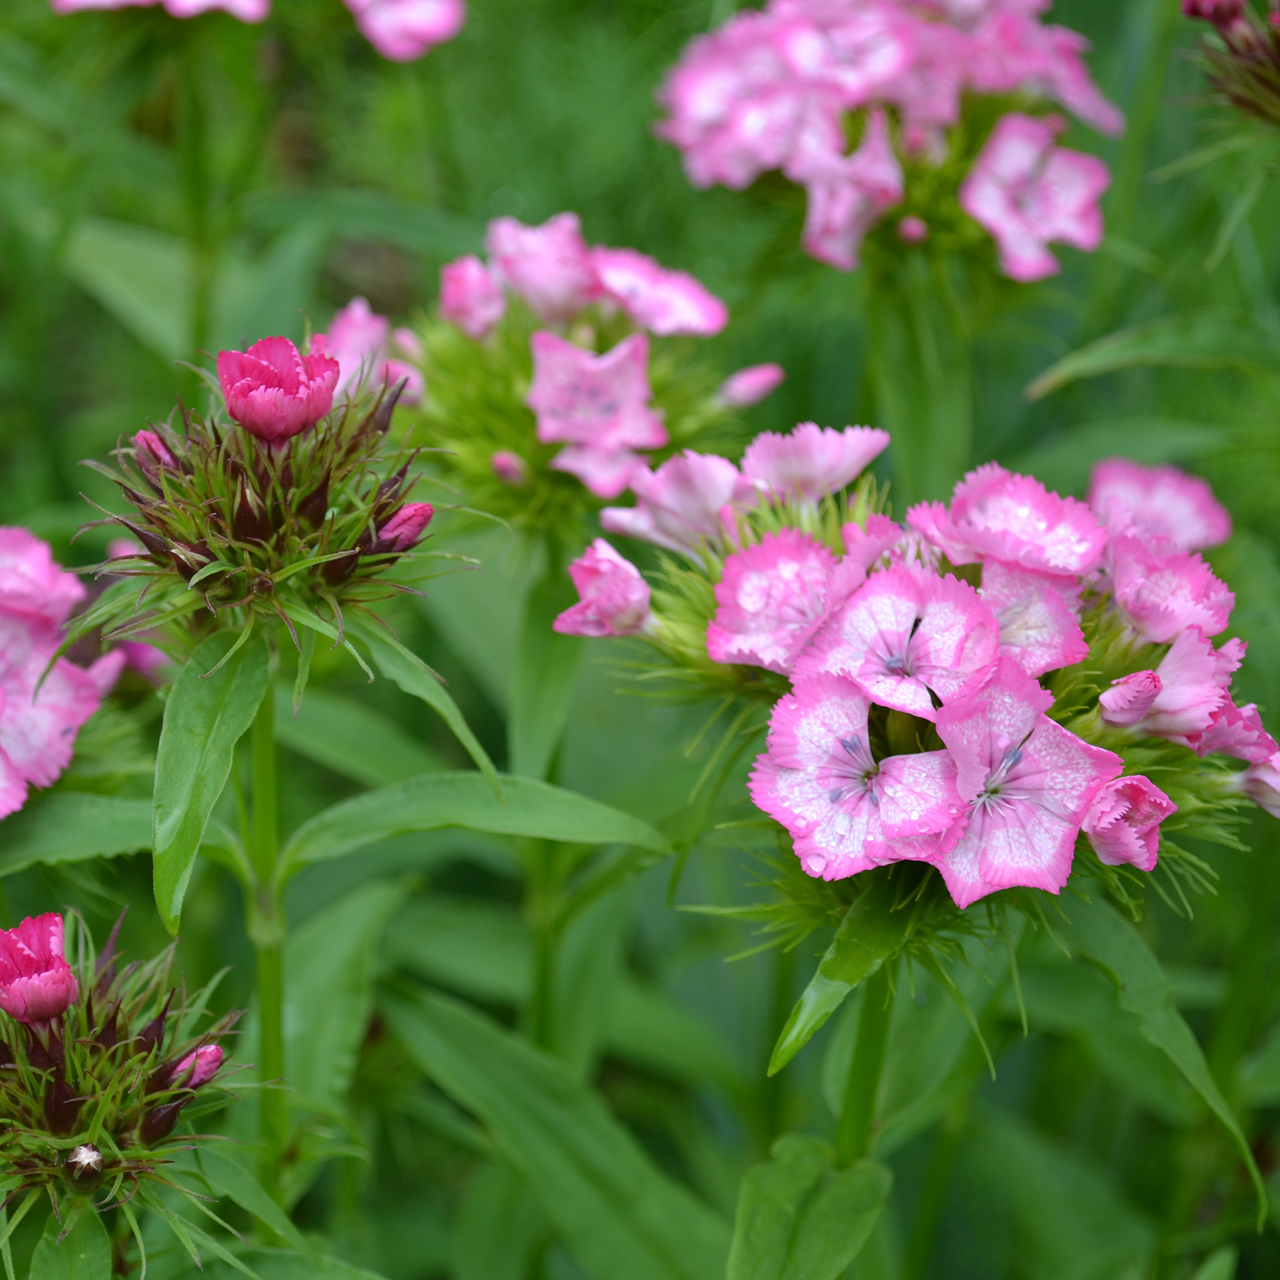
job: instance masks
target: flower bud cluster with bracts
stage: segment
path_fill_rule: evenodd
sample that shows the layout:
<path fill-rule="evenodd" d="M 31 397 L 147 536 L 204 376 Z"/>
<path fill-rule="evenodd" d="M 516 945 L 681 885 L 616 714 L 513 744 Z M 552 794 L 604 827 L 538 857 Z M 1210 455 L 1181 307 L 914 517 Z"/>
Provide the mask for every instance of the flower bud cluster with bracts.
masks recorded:
<path fill-rule="evenodd" d="M 1273 807 L 1280 757 L 1254 706 L 1236 706 L 1230 682 L 1246 651 L 1240 640 L 1212 643 L 1227 627 L 1235 598 L 1196 553 L 1230 535 L 1230 521 L 1203 480 L 1116 459 L 1096 467 L 1087 503 L 1050 493 L 1037 481 L 988 463 L 960 481 L 950 504 L 919 504 L 900 526 L 880 512 L 869 476 L 847 497 L 836 496 L 887 442 L 884 433 L 850 428 L 840 433 L 805 424 L 786 437 L 761 435 L 740 464 L 691 452 L 632 482 L 638 504 L 604 511 L 603 526 L 680 554 L 664 563 L 653 612 L 641 609 L 635 569 L 599 543 L 574 569 L 582 600 L 557 625 L 584 635 L 639 634 L 697 691 L 751 696 L 771 705 L 766 748 L 751 773 L 750 796 L 780 826 L 808 876 L 835 881 L 903 860 L 934 867 L 960 909 L 998 890 L 1025 887 L 1061 892 L 1078 849 L 1091 848 L 1090 868 L 1124 894 L 1120 865 L 1152 872 L 1163 846 L 1172 889 L 1203 874 L 1204 866 L 1159 833 L 1180 831 L 1228 844 L 1241 793 Z"/>
<path fill-rule="evenodd" d="M 604 501 L 618 498 L 647 456 L 660 458 L 734 421 L 738 411 L 765 397 L 783 378 L 777 365 L 753 366 L 724 381 L 687 340 L 714 336 L 728 324 L 727 307 L 690 275 L 665 268 L 638 251 L 587 245 L 575 214 L 563 212 L 536 228 L 505 217 L 489 223 L 486 261 L 470 255 L 442 268 L 439 313 L 421 332 L 427 392 L 418 438 L 447 451 L 437 463 L 472 503 L 522 528 L 566 530 Z"/>
<path fill-rule="evenodd" d="M 1254 15 L 1244 0 L 1183 0 L 1183 12 L 1188 17 L 1213 24 L 1217 38 L 1205 41 L 1201 48 L 1201 56 L 1213 87 L 1223 102 L 1272 127 L 1280 127 L 1280 16 L 1272 6 L 1264 22 Z"/>
<path fill-rule="evenodd" d="M 180 636 L 230 629 L 246 631 L 259 620 L 278 618 L 293 632 L 316 615 L 341 632 L 343 611 L 411 588 L 385 577 L 387 569 L 412 556 L 434 513 L 431 503 L 408 500 L 419 477 L 410 473 L 418 453 L 387 439 L 392 412 L 409 379 L 389 384 L 399 369 L 381 354 L 386 332 L 372 342 L 349 335 L 355 323 L 382 319 L 358 314 L 354 303 L 304 356 L 285 338 L 266 338 L 243 352 L 221 352 L 217 368 L 226 411 L 203 415 L 183 409 L 178 423 L 154 424 L 117 449 L 118 470 L 97 467 L 118 483 L 133 512 L 112 518 L 142 543 L 137 554 L 107 562 L 100 571 L 119 578 L 76 623 L 80 631 L 101 626 L 110 640 L 145 630 Z M 396 577 L 426 576 L 400 566 Z"/>

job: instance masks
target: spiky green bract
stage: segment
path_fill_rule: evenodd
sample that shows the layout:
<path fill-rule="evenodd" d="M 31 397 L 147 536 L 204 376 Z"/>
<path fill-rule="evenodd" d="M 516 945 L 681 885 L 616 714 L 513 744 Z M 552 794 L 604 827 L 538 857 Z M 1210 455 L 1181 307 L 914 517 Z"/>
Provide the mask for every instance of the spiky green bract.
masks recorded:
<path fill-rule="evenodd" d="M 391 565 L 416 556 L 381 544 L 378 534 L 419 480 L 410 474 L 417 452 L 388 440 L 388 427 L 399 389 L 384 389 L 374 396 L 339 403 L 327 418 L 278 447 L 270 447 L 218 414 L 183 413 L 151 428 L 171 455 L 172 465 L 157 465 L 150 454 L 140 459 L 136 445 L 123 443 L 115 450 L 116 468 L 88 462 L 118 484 L 133 511 L 104 522 L 118 524 L 144 545 L 138 556 L 107 561 L 98 572 L 117 578 L 74 624 L 73 637 L 100 628 L 108 640 L 146 630 L 180 652 L 216 630 L 243 630 L 259 619 L 285 619 L 289 611 L 312 611 L 340 628 L 342 607 L 364 605 L 410 588 L 382 576 Z M 427 575 L 412 570 L 396 575 L 408 580 Z"/>
<path fill-rule="evenodd" d="M 460 493 L 467 504 L 499 518 L 521 531 L 554 533 L 565 545 L 581 545 L 605 500 L 595 496 L 574 476 L 551 469 L 551 462 L 564 446 L 538 442 L 535 413 L 524 404 L 534 375 L 529 337 L 543 325 L 518 299 L 511 297 L 504 317 L 483 341 L 474 341 L 455 326 L 434 316 L 423 320 L 418 328 L 424 347 L 423 371 L 428 389 L 422 407 L 404 412 L 414 423 L 410 441 L 443 451 L 433 457 L 434 468 Z M 670 434 L 669 444 L 644 455 L 653 466 L 697 441 L 704 450 L 734 439 L 741 417 L 715 397 L 724 375 L 700 350 L 698 338 L 650 337 L 649 375 L 654 405 Z M 622 314 L 607 315 L 596 305 L 585 310 L 566 335 L 575 343 L 598 354 L 611 350 L 634 329 Z M 499 453 L 513 453 L 527 467 L 527 480 L 520 484 L 504 483 L 494 471 L 493 456 Z"/>
<path fill-rule="evenodd" d="M 1280 28 L 1270 23 L 1259 22 L 1246 10 L 1233 21 L 1201 43 L 1200 60 L 1218 100 L 1275 129 L 1280 127 Z"/>

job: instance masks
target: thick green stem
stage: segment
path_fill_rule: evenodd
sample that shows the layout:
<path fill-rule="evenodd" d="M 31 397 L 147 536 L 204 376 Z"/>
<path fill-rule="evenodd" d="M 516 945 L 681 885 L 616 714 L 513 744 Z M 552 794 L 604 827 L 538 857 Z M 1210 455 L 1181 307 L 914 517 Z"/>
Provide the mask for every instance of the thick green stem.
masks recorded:
<path fill-rule="evenodd" d="M 845 1167 L 870 1154 L 873 1137 L 875 1105 L 882 1072 L 892 1006 L 890 998 L 890 968 L 888 962 L 866 980 L 864 999 L 858 1026 L 858 1032 L 835 1141 L 837 1165 Z"/>
<path fill-rule="evenodd" d="M 219 245 L 213 203 L 213 181 L 208 118 L 202 84 L 205 51 L 196 34 L 199 26 L 193 26 L 180 67 L 177 148 L 186 214 L 186 227 L 189 252 L 189 327 L 190 357 L 209 345 L 213 337 L 213 298 L 218 266 Z"/>

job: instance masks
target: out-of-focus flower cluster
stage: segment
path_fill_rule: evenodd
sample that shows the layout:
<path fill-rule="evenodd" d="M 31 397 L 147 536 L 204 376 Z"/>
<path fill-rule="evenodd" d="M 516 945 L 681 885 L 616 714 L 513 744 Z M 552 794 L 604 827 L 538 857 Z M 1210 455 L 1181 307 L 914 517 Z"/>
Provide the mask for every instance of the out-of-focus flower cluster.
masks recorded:
<path fill-rule="evenodd" d="M 438 464 L 464 491 L 468 501 L 524 527 L 563 528 L 598 500 L 616 499 L 627 487 L 634 471 L 647 469 L 641 453 L 666 452 L 731 421 L 736 411 L 766 396 L 783 377 L 777 365 L 754 366 L 723 382 L 682 339 L 711 337 L 727 325 L 728 309 L 689 274 L 667 269 L 636 250 L 587 245 L 575 214 L 563 212 L 536 228 L 505 217 L 490 222 L 486 239 L 487 262 L 472 254 L 443 267 L 438 318 L 423 327 L 421 358 L 428 388 L 419 439 L 445 450 Z"/>
<path fill-rule="evenodd" d="M 1081 833 L 1101 867 L 1156 868 L 1161 825 L 1219 838 L 1242 792 L 1273 811 L 1280 807 L 1280 756 L 1254 705 L 1237 706 L 1230 685 L 1246 650 L 1239 639 L 1213 644 L 1228 626 L 1235 597 L 1196 553 L 1229 537 L 1231 522 L 1204 482 L 1176 471 L 1113 459 L 1096 467 L 1087 503 L 1050 493 L 1037 481 L 988 463 L 960 481 L 950 504 L 920 503 L 901 526 L 879 512 L 874 483 L 865 476 L 851 497 L 835 498 L 887 442 L 886 433 L 853 427 L 837 433 L 805 423 L 788 436 L 761 435 L 740 464 L 690 451 L 633 480 L 636 506 L 604 510 L 603 527 L 672 551 L 650 609 L 637 571 L 601 540 L 573 568 L 583 602 L 560 617 L 558 628 L 588 635 L 640 635 L 697 688 L 756 697 L 771 706 L 766 749 L 751 772 L 750 791 L 756 805 L 781 825 L 808 876 L 838 881 L 879 866 L 907 861 L 934 866 L 960 909 L 1000 889 L 1024 886 L 1059 892 L 1067 882 Z"/>
<path fill-rule="evenodd" d="M 1182 8 L 1186 16 L 1212 23 L 1217 38 L 1202 45 L 1202 54 L 1212 86 L 1224 102 L 1274 128 L 1280 127 L 1280 15 L 1272 6 L 1263 22 L 1255 17 L 1244 0 L 1183 0 Z"/>
<path fill-rule="evenodd" d="M 746 10 L 691 44 L 659 93 L 668 115 L 658 132 L 681 149 L 693 183 L 744 189 L 766 171 L 777 170 L 808 192 L 803 245 L 812 256 L 844 270 L 857 266 L 862 239 L 893 210 L 897 240 L 913 245 L 938 236 L 962 246 L 968 239 L 954 202 L 995 238 L 1004 272 L 1020 282 L 1038 279 L 1059 270 L 1045 244 L 1056 241 L 1093 251 L 1103 236 L 1098 200 L 1110 182 L 1107 168 L 1096 158 L 1056 145 L 1064 121 L 1015 111 L 1056 102 L 1104 133 L 1119 132 L 1124 119 L 1094 86 L 1082 58 L 1088 42 L 1072 30 L 1040 22 L 1044 0 L 772 0 L 763 11 Z"/>

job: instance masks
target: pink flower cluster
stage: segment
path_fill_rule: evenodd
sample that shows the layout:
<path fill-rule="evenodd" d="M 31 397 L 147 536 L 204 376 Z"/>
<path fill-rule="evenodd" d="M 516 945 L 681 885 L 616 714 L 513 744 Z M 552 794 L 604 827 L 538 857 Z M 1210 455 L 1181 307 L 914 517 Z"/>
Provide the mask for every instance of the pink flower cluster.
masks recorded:
<path fill-rule="evenodd" d="M 766 170 L 777 169 L 808 190 L 804 246 L 810 254 L 843 270 L 855 267 L 862 236 L 903 198 L 905 177 L 900 157 L 938 159 L 946 152 L 945 131 L 960 120 L 962 94 L 1028 94 L 1055 101 L 1105 133 L 1119 132 L 1124 118 L 1098 93 L 1081 58 L 1088 42 L 1067 28 L 1041 24 L 1042 0 L 772 0 L 763 11 L 747 10 L 692 43 L 658 95 L 668 114 L 658 132 L 681 149 L 692 182 L 743 189 Z M 971 172 L 962 197 L 962 207 L 996 236 L 1005 270 L 1019 280 L 1037 279 L 1058 269 L 1043 244 L 1059 240 L 1087 249 L 1096 248 L 1100 232 L 1097 198 L 1108 182 L 1105 168 L 1092 158 L 1052 146 L 1058 125 L 1015 113 L 1002 119 Z M 865 110 L 860 142 L 848 153 L 845 114 Z M 899 228 L 904 241 L 919 242 L 929 227 L 914 214 Z M 897 122 L 897 152 L 891 139 L 890 111 Z"/>
<path fill-rule="evenodd" d="M 406 361 L 422 359 L 422 343 L 411 329 L 400 327 L 393 331 L 387 318 L 373 312 L 366 300 L 358 295 L 335 314 L 326 332 L 313 335 L 310 347 L 311 354 L 329 357 L 338 361 L 339 371 L 334 390 L 335 398 L 347 393 L 355 393 L 365 387 L 394 386 L 402 380 L 407 382 L 400 402 L 409 406 L 420 402 L 426 388 L 420 369 Z"/>
<path fill-rule="evenodd" d="M 62 642 L 61 626 L 86 593 L 78 579 L 55 564 L 49 546 L 23 528 L 0 528 L 0 818 L 24 807 L 30 786 L 47 787 L 54 782 L 70 762 L 78 730 L 96 710 L 125 664 L 125 653 L 114 650 L 84 669 L 56 655 Z"/>

